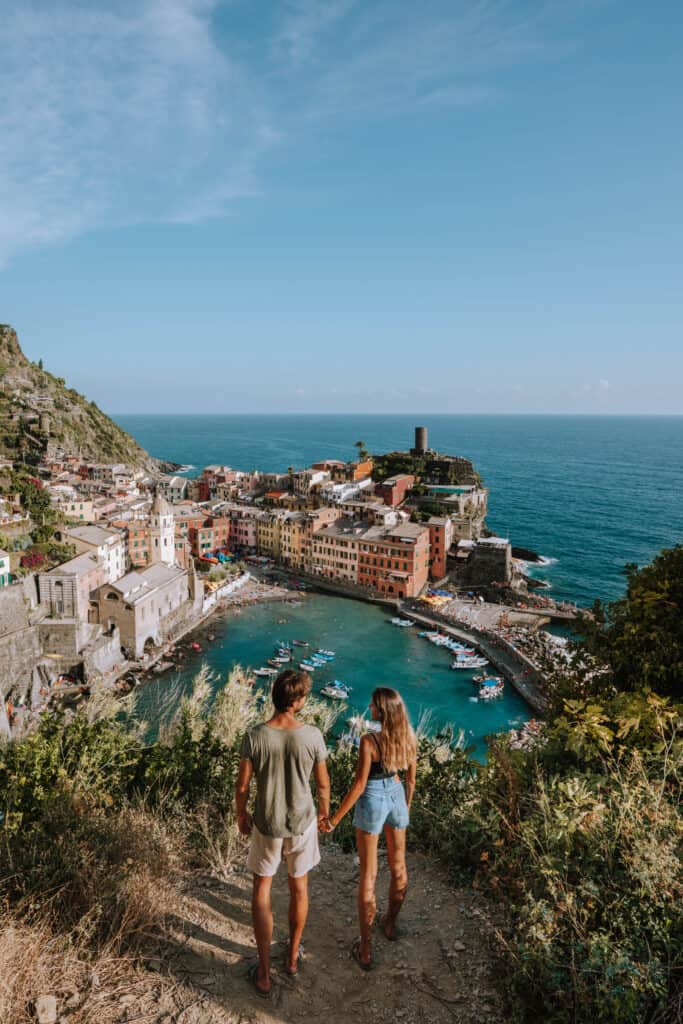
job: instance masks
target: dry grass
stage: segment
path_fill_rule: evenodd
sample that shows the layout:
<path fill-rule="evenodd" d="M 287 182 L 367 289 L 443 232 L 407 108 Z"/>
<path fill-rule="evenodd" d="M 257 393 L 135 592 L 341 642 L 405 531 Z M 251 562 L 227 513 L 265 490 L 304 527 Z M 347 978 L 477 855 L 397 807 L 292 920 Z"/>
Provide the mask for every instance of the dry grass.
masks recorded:
<path fill-rule="evenodd" d="M 135 986 L 149 989 L 149 975 L 137 967 L 140 957 L 158 940 L 172 877 L 181 867 L 184 853 L 181 842 L 158 818 L 142 809 L 127 809 L 109 818 L 100 838 L 107 843 L 106 858 L 97 850 L 82 861 L 79 877 L 66 890 L 56 891 L 52 899 L 39 906 L 25 901 L 17 913 L 0 918 L 0 1024 L 35 1024 L 35 1000 L 42 995 L 55 995 L 59 1014 L 68 1013 L 69 1024 L 107 1024 L 121 1019 L 122 1007 L 119 1000 Z M 170 984 L 156 977 L 155 986 Z"/>

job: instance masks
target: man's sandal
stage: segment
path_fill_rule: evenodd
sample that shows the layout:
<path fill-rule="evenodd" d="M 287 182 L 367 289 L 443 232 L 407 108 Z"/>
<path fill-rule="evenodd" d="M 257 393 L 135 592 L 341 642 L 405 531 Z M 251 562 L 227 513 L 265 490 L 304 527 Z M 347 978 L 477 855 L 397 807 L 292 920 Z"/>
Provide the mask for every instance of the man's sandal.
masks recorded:
<path fill-rule="evenodd" d="M 262 999 L 270 999 L 272 995 L 272 981 L 271 984 L 271 988 L 267 991 L 261 988 L 258 984 L 257 978 L 259 963 L 257 962 L 250 965 L 247 971 L 246 977 L 254 990 Z"/>
<path fill-rule="evenodd" d="M 373 968 L 373 961 L 371 960 L 367 962 L 363 961 L 360 955 L 361 939 L 357 938 L 353 943 L 351 949 L 351 956 L 362 970 L 365 972 L 370 972 Z"/>

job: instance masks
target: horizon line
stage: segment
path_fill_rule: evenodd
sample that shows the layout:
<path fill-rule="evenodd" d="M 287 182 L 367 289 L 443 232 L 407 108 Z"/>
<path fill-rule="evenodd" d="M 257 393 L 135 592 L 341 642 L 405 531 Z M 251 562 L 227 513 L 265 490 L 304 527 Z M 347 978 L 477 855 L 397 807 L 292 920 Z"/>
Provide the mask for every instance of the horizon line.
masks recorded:
<path fill-rule="evenodd" d="M 239 411 L 235 412 L 217 411 L 157 411 L 153 412 L 143 411 L 108 412 L 101 410 L 111 417 L 122 416 L 174 416 L 178 417 L 235 416 L 249 417 L 256 416 L 264 417 L 273 416 L 315 416 L 324 417 L 361 416 L 381 418 L 387 417 L 526 417 L 611 418 L 683 418 L 683 412 L 442 412 L 410 411 L 397 413 L 391 412 L 367 412 L 363 411 L 339 412 L 299 410 L 267 411 Z"/>

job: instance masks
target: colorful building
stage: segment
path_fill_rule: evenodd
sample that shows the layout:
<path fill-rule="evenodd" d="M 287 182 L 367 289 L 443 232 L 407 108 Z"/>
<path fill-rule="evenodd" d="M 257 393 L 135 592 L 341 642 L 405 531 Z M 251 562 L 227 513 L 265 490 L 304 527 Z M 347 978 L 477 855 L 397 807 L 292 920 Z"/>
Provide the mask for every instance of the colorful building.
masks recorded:
<path fill-rule="evenodd" d="M 413 488 L 415 481 L 414 476 L 407 474 L 402 474 L 388 478 L 375 486 L 375 494 L 387 505 L 393 507 L 400 505 L 405 499 L 407 493 Z"/>
<path fill-rule="evenodd" d="M 429 570 L 429 529 L 418 524 L 402 522 L 389 526 L 370 524 L 362 520 L 346 518 L 339 520 L 313 534 L 312 572 L 327 578 L 357 584 L 376 593 L 399 598 L 412 597 L 420 593 L 427 583 Z"/>
<path fill-rule="evenodd" d="M 430 546 L 430 577 L 435 580 L 443 579 L 447 573 L 447 556 L 455 537 L 455 527 L 453 521 L 448 517 L 441 517 L 431 516 L 427 525 L 429 530 Z"/>
<path fill-rule="evenodd" d="M 11 581 L 10 566 L 10 557 L 9 553 L 3 550 L 0 550 L 0 588 L 8 586 Z"/>

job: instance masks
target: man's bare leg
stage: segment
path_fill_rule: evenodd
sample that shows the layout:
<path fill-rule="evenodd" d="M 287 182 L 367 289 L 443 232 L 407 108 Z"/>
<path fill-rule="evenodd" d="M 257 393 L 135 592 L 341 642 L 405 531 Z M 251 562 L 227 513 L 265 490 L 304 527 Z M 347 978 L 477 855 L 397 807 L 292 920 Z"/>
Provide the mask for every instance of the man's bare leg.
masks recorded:
<path fill-rule="evenodd" d="M 257 987 L 267 993 L 271 988 L 270 965 L 270 952 L 273 929 L 273 919 L 271 901 L 272 878 L 253 875 L 252 911 L 253 925 L 258 953 L 259 965 L 256 977 Z"/>
<path fill-rule="evenodd" d="M 356 843 L 360 864 L 360 872 L 358 894 L 358 910 L 360 934 L 360 946 L 359 955 L 362 962 L 368 964 L 371 960 L 371 934 L 376 912 L 376 905 L 375 888 L 377 873 L 377 861 L 378 837 L 356 828 Z"/>
<path fill-rule="evenodd" d="M 308 914 L 309 905 L 308 896 L 308 874 L 298 877 L 288 876 L 288 880 L 290 896 L 289 907 L 289 942 L 287 960 L 287 972 L 292 975 L 296 973 L 298 968 L 298 957 L 300 945 Z"/>
<path fill-rule="evenodd" d="M 387 849 L 387 854 L 391 877 L 389 889 L 389 903 L 387 912 L 382 919 L 381 924 L 386 936 L 391 939 L 395 936 L 396 920 L 406 898 L 408 885 L 408 877 L 406 863 L 406 829 L 396 829 L 387 825 L 384 830 Z"/>

